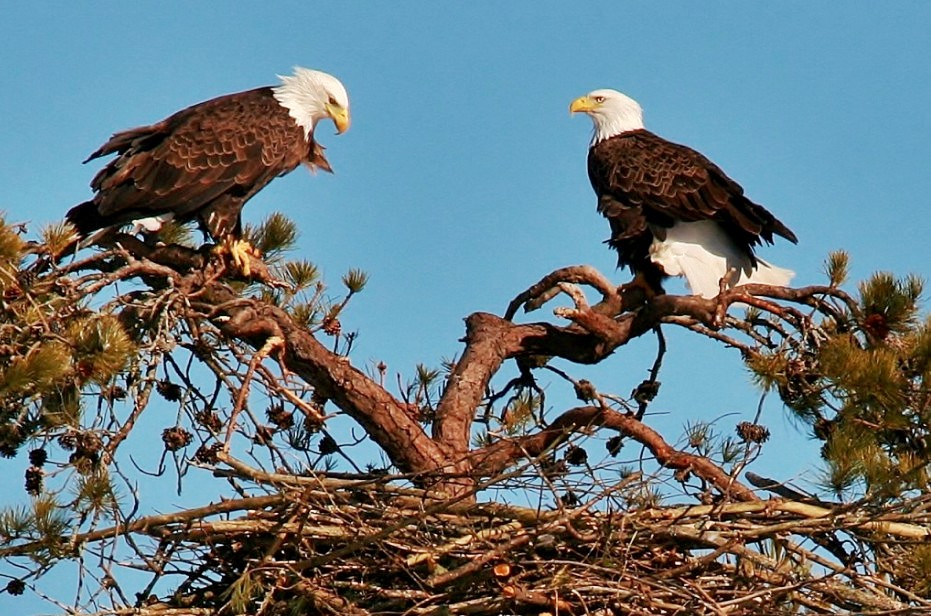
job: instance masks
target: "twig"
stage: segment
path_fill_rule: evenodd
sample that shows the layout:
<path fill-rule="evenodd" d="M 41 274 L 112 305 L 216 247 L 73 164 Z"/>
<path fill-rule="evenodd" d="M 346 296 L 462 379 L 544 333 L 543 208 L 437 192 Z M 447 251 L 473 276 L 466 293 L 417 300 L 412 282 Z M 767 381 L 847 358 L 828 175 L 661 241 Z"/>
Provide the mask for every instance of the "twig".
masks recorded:
<path fill-rule="evenodd" d="M 243 409 L 245 404 L 252 378 L 258 364 L 267 357 L 275 350 L 279 350 L 283 348 L 284 344 L 283 338 L 276 336 L 271 336 L 265 340 L 264 344 L 254 355 L 249 363 L 247 371 L 242 380 L 242 385 L 237 396 L 229 421 L 224 442 L 224 451 L 228 452 L 232 437 L 235 431 L 238 416 Z"/>

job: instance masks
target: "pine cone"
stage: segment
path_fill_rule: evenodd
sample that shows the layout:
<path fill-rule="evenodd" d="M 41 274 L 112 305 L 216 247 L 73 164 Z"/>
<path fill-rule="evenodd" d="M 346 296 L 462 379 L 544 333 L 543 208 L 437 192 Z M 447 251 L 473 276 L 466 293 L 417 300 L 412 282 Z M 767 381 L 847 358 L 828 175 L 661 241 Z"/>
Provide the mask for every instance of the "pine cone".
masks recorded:
<path fill-rule="evenodd" d="M 338 318 L 327 316 L 322 320 L 322 328 L 325 334 L 332 336 L 338 336 L 341 332 L 341 324 Z"/>
<path fill-rule="evenodd" d="M 568 447 L 564 457 L 567 464 L 574 466 L 579 466 L 585 464 L 588 459 L 587 451 L 581 447 L 572 445 Z"/>
<path fill-rule="evenodd" d="M 171 382 L 167 380 L 157 382 L 156 389 L 161 396 L 166 400 L 170 402 L 175 402 L 180 401 L 183 391 L 180 385 Z"/>
<path fill-rule="evenodd" d="M 283 406 L 279 404 L 269 407 L 266 412 L 266 415 L 270 422 L 274 424 L 279 430 L 287 430 L 294 426 L 293 412 L 285 411 Z"/>
<path fill-rule="evenodd" d="M 581 379 L 574 386 L 575 393 L 578 399 L 584 402 L 589 402 L 595 399 L 597 394 L 596 388 L 594 386 L 591 382 L 585 379 Z"/>
<path fill-rule="evenodd" d="M 329 455 L 334 453 L 338 450 L 338 446 L 334 439 L 328 435 L 324 435 L 320 440 L 318 446 L 319 450 L 322 455 Z"/>
<path fill-rule="evenodd" d="M 622 436 L 614 436 L 607 441 L 606 446 L 608 452 L 612 457 L 616 457 L 622 449 L 624 440 Z"/>
<path fill-rule="evenodd" d="M 186 430 L 180 427 L 172 427 L 164 430 L 162 434 L 162 439 L 165 444 L 165 448 L 169 451 L 176 451 L 190 444 L 194 437 Z"/>
<path fill-rule="evenodd" d="M 30 288 L 35 282 L 37 278 L 37 274 L 30 269 L 18 271 L 16 278 L 17 283 L 23 290 Z"/>
<path fill-rule="evenodd" d="M 25 581 L 18 579 L 12 579 L 7 583 L 6 588 L 6 592 L 13 596 L 19 596 L 23 594 L 25 590 L 26 586 Z"/>
<path fill-rule="evenodd" d="M 633 399 L 639 403 L 642 404 L 652 401 L 658 393 L 661 383 L 657 381 L 652 381 L 646 380 L 642 382 L 633 390 L 632 395 Z"/>
<path fill-rule="evenodd" d="M 32 466 L 25 471 L 25 489 L 30 495 L 37 496 L 41 493 L 42 489 L 44 473 L 40 467 Z"/>
<path fill-rule="evenodd" d="M 25 442 L 26 438 L 25 432 L 22 426 L 17 423 L 12 423 L 4 426 L 0 426 L 0 455 L 7 458 L 15 457 L 21 445 Z"/>
<path fill-rule="evenodd" d="M 79 453 L 88 457 L 96 457 L 99 453 L 103 446 L 103 444 L 100 438 L 96 433 L 90 432 L 85 432 L 77 435 L 76 443 L 76 447 Z"/>
<path fill-rule="evenodd" d="M 124 387 L 118 386 L 112 386 L 103 393 L 104 397 L 109 400 L 107 401 L 122 400 L 127 397 L 127 392 Z"/>
<path fill-rule="evenodd" d="M 48 456 L 47 451 L 43 448 L 40 448 L 29 451 L 29 460 L 32 465 L 36 467 L 42 467 L 47 460 Z"/>
<path fill-rule="evenodd" d="M 57 441 L 59 446 L 66 451 L 70 451 L 74 450 L 77 444 L 77 433 L 70 431 L 65 433 L 58 437 Z"/>
<path fill-rule="evenodd" d="M 736 432 L 743 442 L 759 444 L 766 442 L 770 436 L 769 430 L 764 426 L 747 422 L 740 422 L 736 428 Z"/>
<path fill-rule="evenodd" d="M 216 464 L 219 460 L 219 453 L 223 447 L 221 443 L 215 443 L 208 446 L 209 445 L 204 444 L 199 447 L 194 456 L 194 459 L 199 462 L 207 464 Z"/>
<path fill-rule="evenodd" d="M 223 425 L 218 415 L 214 411 L 205 411 L 196 412 L 194 418 L 198 423 L 214 433 L 216 433 L 220 431 Z"/>

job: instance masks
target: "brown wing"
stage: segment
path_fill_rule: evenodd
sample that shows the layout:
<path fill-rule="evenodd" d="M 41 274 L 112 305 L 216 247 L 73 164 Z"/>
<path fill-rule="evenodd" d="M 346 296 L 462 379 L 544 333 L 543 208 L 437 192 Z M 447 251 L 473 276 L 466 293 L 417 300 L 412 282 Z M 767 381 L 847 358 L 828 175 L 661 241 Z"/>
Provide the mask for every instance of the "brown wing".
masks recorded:
<path fill-rule="evenodd" d="M 599 199 L 598 211 L 608 218 L 612 229 L 611 246 L 618 249 L 621 265 L 635 265 L 645 258 L 652 239 L 652 229 L 670 227 L 676 221 L 717 220 L 739 246 L 743 246 L 750 256 L 761 238 L 771 244 L 774 233 L 796 243 L 796 236 L 768 211 L 745 197 L 742 188 L 706 157 L 688 147 L 669 142 L 644 129 L 609 138 L 593 146 L 589 153 L 589 176 Z"/>
<path fill-rule="evenodd" d="M 93 201 L 101 218 L 116 224 L 143 216 L 171 213 L 179 220 L 198 218 L 214 238 L 239 231 L 239 214 L 244 203 L 274 178 L 290 171 L 316 151 L 307 141 L 301 129 L 274 98 L 270 88 L 261 88 L 217 98 L 185 109 L 156 124 L 117 133 L 87 160 L 113 153 L 119 154 L 94 177 L 91 186 L 97 193 Z"/>

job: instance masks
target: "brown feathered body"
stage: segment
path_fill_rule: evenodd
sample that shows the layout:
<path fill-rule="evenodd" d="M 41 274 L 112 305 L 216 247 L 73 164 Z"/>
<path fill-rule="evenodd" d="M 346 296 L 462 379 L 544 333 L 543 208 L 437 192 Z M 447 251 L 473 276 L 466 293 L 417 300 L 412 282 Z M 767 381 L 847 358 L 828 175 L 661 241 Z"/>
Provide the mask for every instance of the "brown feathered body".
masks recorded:
<path fill-rule="evenodd" d="M 621 133 L 594 143 L 588 153 L 588 174 L 598 199 L 598 210 L 610 222 L 611 236 L 606 242 L 617 251 L 619 264 L 643 275 L 655 288 L 660 289 L 660 280 L 667 275 L 657 263 L 656 246 L 665 241 L 667 232 L 681 222 L 714 221 L 738 251 L 744 254 L 752 266 L 758 265 L 753 248 L 762 241 L 772 243 L 775 234 L 797 243 L 796 235 L 766 209 L 745 197 L 741 187 L 705 156 L 686 146 L 670 142 L 643 128 Z"/>
<path fill-rule="evenodd" d="M 91 181 L 94 198 L 76 206 L 66 214 L 83 239 L 99 229 L 116 228 L 145 219 L 172 219 L 180 223 L 196 220 L 204 231 L 216 240 L 241 234 L 241 211 L 245 203 L 273 179 L 290 172 L 303 163 L 314 169 L 331 170 L 321 147 L 314 141 L 312 132 L 304 130 L 276 99 L 270 86 L 219 97 L 188 107 L 155 124 L 116 133 L 84 162 L 112 154 L 117 154 Z"/>

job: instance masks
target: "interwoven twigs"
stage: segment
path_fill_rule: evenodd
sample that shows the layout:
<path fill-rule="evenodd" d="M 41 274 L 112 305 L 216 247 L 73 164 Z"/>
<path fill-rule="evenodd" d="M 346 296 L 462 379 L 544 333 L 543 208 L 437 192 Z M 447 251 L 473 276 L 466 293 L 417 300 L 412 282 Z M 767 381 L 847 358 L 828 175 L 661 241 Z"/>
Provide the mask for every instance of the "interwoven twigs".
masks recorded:
<path fill-rule="evenodd" d="M 361 481 L 304 478 L 299 481 L 315 487 L 288 487 L 272 510 L 260 510 L 228 520 L 161 520 L 134 524 L 131 531 L 173 540 L 193 550 L 208 544 L 221 551 L 235 544 L 247 569 L 274 537 L 283 537 L 280 550 L 262 561 L 262 572 L 277 570 L 279 579 L 290 579 L 274 592 L 285 595 L 303 586 L 313 587 L 318 599 L 352 596 L 352 611 L 365 614 L 384 609 L 420 614 L 438 613 L 442 605 L 464 613 L 539 610 L 581 613 L 607 609 L 619 614 L 671 614 L 681 611 L 714 614 L 756 614 L 764 606 L 787 600 L 816 610 L 857 608 L 864 613 L 906 609 L 907 601 L 931 608 L 930 603 L 862 570 L 802 546 L 808 536 L 842 532 L 851 541 L 874 543 L 928 538 L 928 514 L 837 509 L 784 500 L 615 512 L 580 509 L 541 511 L 507 505 L 458 503 L 445 508 L 421 495 L 397 493 L 411 490 Z M 299 564 L 346 545 L 356 546 L 337 559 L 310 568 Z M 243 510 L 227 504 L 230 513 Z"/>

